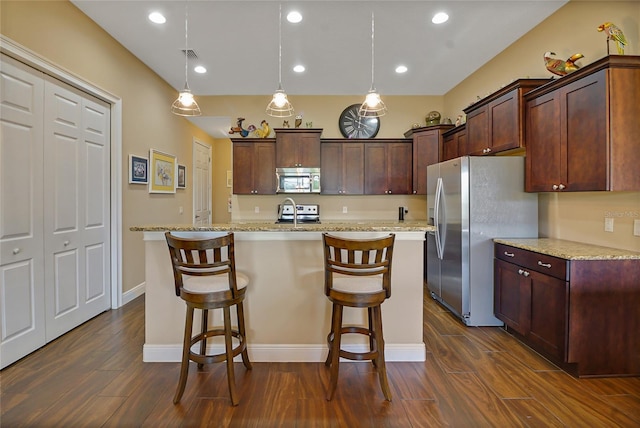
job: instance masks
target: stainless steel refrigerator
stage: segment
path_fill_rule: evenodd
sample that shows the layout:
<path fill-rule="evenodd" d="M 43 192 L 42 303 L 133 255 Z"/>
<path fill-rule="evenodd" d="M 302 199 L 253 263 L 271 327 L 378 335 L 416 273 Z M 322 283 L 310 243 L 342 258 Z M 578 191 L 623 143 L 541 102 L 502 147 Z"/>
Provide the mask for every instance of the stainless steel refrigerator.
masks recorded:
<path fill-rule="evenodd" d="M 436 227 L 436 232 L 427 232 L 425 246 L 425 273 L 428 289 L 432 297 L 449 309 L 468 326 L 500 326 L 504 324 L 493 315 L 493 259 L 494 251 L 493 238 L 521 238 L 538 236 L 538 194 L 524 192 L 524 158 L 519 156 L 502 156 L 478 157 L 464 156 L 427 167 L 427 205 L 429 222 Z"/>

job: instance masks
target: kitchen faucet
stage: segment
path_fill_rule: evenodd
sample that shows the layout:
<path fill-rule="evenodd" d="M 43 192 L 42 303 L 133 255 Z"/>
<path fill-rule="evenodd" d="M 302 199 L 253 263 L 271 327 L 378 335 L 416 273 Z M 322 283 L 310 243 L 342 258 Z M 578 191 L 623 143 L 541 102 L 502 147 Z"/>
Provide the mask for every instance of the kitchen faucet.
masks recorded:
<path fill-rule="evenodd" d="M 292 198 L 288 197 L 289 198 L 286 198 L 282 204 L 283 208 L 283 209 L 287 202 L 290 202 L 293 206 L 293 220 L 294 228 L 297 227 L 297 207 L 295 202 Z"/>

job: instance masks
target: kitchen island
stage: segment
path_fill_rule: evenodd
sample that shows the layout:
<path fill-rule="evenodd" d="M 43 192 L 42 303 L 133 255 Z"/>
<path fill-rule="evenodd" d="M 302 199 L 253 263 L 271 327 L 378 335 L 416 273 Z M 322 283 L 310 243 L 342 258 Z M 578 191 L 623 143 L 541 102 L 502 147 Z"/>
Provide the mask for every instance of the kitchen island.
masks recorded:
<path fill-rule="evenodd" d="M 426 353 L 423 337 L 423 248 L 425 233 L 433 228 L 422 221 L 399 222 L 395 221 L 337 222 L 324 222 L 320 224 L 276 224 L 272 222 L 242 222 L 204 226 L 182 225 L 147 225 L 130 228 L 143 233 L 145 244 L 145 341 L 143 356 L 145 362 L 180 361 L 185 311 L 184 302 L 175 295 L 172 270 L 164 234 L 168 230 L 184 237 L 209 237 L 232 231 L 235 236 L 237 269 L 250 277 L 245 303 L 248 350 L 252 361 L 311 362 L 325 361 L 327 351 L 326 338 L 330 326 L 331 305 L 324 293 L 324 271 L 322 233 L 327 232 L 337 236 L 353 238 L 370 238 L 396 233 L 392 271 L 392 295 L 382 306 L 386 360 L 391 361 L 425 361 Z M 364 309 L 345 310 L 345 323 L 363 324 L 366 320 Z M 358 350 L 365 346 L 361 337 L 344 337 L 345 346 Z M 213 324 L 220 324 L 222 315 L 216 312 L 211 318 Z"/>

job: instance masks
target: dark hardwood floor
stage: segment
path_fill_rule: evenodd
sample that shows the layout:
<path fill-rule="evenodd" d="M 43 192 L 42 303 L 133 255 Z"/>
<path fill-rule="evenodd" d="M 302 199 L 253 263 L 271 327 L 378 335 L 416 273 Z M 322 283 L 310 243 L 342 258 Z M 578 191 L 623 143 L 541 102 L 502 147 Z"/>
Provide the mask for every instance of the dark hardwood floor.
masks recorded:
<path fill-rule="evenodd" d="M 297 427 L 415 427 L 442 426 L 467 427 L 640 427 L 640 378 L 575 379 L 551 364 L 498 328 L 467 328 L 429 298 L 425 299 L 425 339 L 428 355 L 425 363 L 388 363 L 388 371 L 393 401 L 385 402 L 371 363 L 342 363 L 336 396 L 331 403 L 324 398 L 329 373 L 322 363 L 255 363 L 252 372 L 237 363 L 236 376 L 241 399 L 239 407 L 230 407 L 224 364 L 210 365 L 200 372 L 192 365 L 185 393 L 180 405 L 174 406 L 172 400 L 179 374 L 179 363 L 142 363 L 142 347 L 144 340 L 144 296 L 121 308 L 104 313 L 0 372 L 0 427 L 176 427 L 180 426 Z"/>

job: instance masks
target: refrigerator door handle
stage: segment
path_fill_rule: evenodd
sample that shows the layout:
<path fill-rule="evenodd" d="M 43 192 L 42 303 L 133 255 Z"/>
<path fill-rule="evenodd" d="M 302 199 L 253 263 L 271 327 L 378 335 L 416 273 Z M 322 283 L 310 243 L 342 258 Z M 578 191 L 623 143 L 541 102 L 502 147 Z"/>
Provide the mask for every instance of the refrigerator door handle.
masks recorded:
<path fill-rule="evenodd" d="M 442 178 L 438 176 L 436 187 L 435 201 L 434 208 L 434 222 L 436 229 L 435 236 L 437 255 L 440 260 L 444 259 L 443 258 L 443 244 L 441 239 L 440 220 L 440 207 L 443 188 Z"/>

